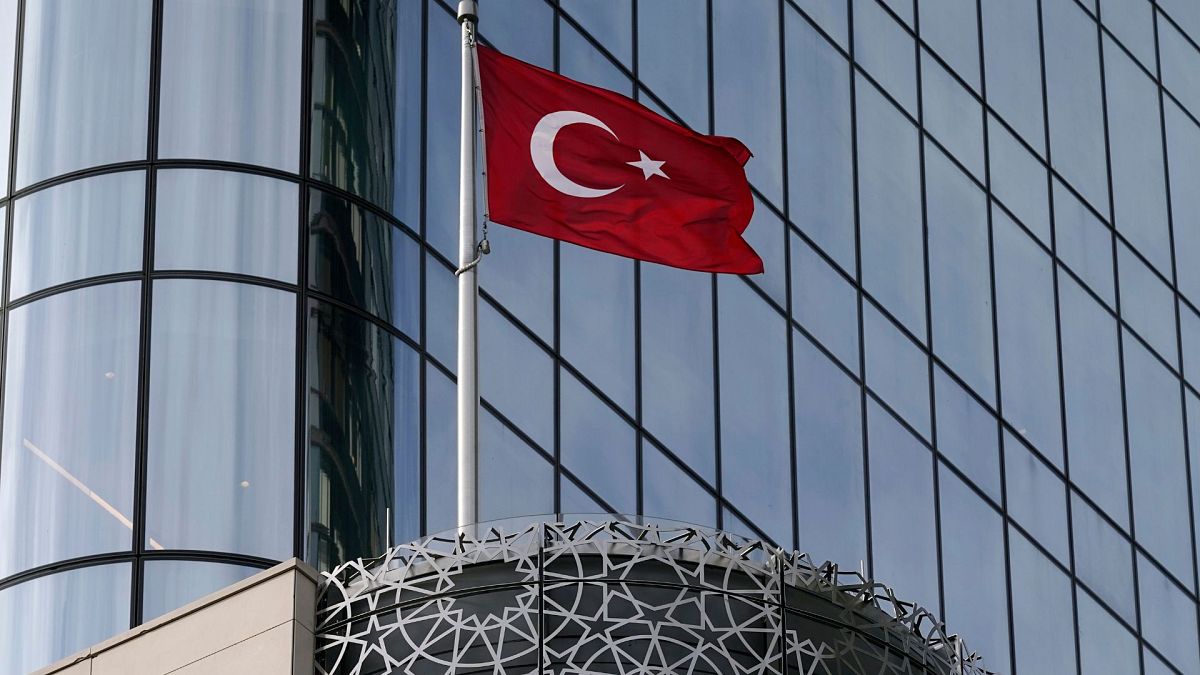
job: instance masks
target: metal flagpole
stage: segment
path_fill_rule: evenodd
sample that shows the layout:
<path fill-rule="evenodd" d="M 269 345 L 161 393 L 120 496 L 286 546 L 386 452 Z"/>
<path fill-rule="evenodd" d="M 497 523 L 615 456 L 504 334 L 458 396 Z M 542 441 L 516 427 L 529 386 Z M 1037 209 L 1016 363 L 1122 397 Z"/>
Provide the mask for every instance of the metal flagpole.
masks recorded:
<path fill-rule="evenodd" d="M 476 266 L 482 253 L 477 247 L 475 233 L 475 150 L 476 138 L 475 115 L 475 25 L 477 21 L 477 8 L 475 0 L 459 0 L 458 11 L 462 40 L 461 86 L 460 195 L 460 241 L 458 279 L 457 422 L 457 523 L 460 529 L 478 522 L 478 413 L 479 401 L 477 371 L 477 315 L 478 283 Z"/>

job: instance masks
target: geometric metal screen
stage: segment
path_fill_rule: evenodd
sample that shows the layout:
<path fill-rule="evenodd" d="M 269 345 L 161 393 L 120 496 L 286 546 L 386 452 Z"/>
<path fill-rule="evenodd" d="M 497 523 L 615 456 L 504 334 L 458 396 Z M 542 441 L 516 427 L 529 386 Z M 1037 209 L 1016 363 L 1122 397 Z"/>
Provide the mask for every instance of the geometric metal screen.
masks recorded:
<path fill-rule="evenodd" d="M 443 675 L 490 674 L 737 675 L 932 674 L 984 675 L 982 663 L 928 611 L 897 599 L 890 589 L 830 563 L 815 564 L 805 555 L 787 552 L 736 535 L 689 525 L 655 525 L 616 518 L 475 526 L 395 547 L 379 558 L 349 562 L 324 575 L 319 590 L 316 651 L 318 672 L 324 675 Z"/>

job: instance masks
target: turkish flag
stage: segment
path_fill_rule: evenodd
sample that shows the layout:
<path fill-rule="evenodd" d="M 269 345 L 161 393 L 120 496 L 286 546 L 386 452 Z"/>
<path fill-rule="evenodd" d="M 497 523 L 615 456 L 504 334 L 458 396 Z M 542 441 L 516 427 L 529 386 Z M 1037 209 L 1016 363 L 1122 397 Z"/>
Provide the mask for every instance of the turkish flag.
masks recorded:
<path fill-rule="evenodd" d="M 586 85 L 507 56 L 481 45 L 478 54 L 484 113 L 489 216 L 493 222 L 602 251 L 691 270 L 745 274 L 762 273 L 762 260 L 741 237 L 753 213 L 753 200 L 743 167 L 751 152 L 737 139 L 697 134 L 614 92 Z"/>

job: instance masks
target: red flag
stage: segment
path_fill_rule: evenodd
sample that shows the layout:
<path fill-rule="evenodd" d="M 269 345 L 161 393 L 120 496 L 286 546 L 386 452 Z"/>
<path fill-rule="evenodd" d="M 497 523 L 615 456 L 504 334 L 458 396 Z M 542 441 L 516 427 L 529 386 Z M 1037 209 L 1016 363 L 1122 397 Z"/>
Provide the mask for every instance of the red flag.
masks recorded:
<path fill-rule="evenodd" d="M 762 260 L 741 237 L 751 218 L 754 204 L 743 167 L 751 152 L 737 139 L 697 134 L 614 92 L 586 85 L 480 46 L 478 53 L 484 112 L 489 214 L 494 222 L 602 251 L 691 270 L 748 274 L 763 272 Z"/>

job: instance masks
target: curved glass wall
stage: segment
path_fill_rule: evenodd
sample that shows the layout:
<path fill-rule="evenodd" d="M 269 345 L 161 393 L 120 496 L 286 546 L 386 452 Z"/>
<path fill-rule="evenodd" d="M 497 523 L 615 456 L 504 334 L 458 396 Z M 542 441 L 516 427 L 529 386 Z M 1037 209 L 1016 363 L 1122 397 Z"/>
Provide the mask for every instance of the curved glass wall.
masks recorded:
<path fill-rule="evenodd" d="M 836 0 L 491 0 L 481 3 L 481 38 L 516 57 L 628 95 L 703 132 L 738 135 L 752 147 L 756 213 L 748 235 L 768 263 L 765 276 L 717 279 L 593 253 L 497 226 L 480 277 L 482 518 L 553 512 L 630 512 L 709 524 L 861 567 L 942 614 L 998 672 L 1200 672 L 1196 517 L 1200 510 L 1200 219 L 1200 16 L 1183 0 Z M 459 29 L 450 0 L 112 0 L 0 0 L 0 305 L 0 392 L 0 630 L 19 625 L 21 649 L 0 655 L 0 671 L 23 672 L 294 554 L 324 568 L 453 525 Z"/>

